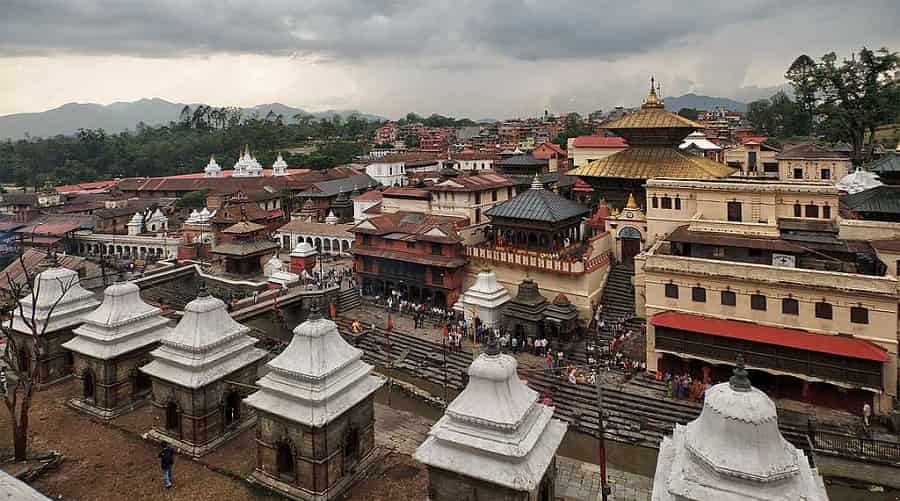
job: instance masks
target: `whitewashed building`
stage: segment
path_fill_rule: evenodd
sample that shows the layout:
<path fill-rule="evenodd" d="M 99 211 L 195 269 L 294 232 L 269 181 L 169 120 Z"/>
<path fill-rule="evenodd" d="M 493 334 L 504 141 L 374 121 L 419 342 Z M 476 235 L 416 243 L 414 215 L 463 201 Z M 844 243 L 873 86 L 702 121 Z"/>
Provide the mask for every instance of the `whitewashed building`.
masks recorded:
<path fill-rule="evenodd" d="M 216 161 L 214 155 L 211 155 L 208 163 L 204 169 L 204 177 L 222 177 L 222 169 L 220 165 Z"/>
<path fill-rule="evenodd" d="M 778 427 L 776 409 L 772 400 L 761 391 L 752 387 L 743 366 L 743 360 L 739 359 L 731 381 L 713 386 L 706 392 L 703 409 L 699 417 L 686 425 L 676 425 L 673 435 L 663 439 L 657 461 L 657 468 L 653 484 L 652 501 L 704 501 L 711 500 L 734 501 L 774 501 L 791 500 L 824 501 L 828 499 L 823 480 L 816 469 L 811 467 L 804 453 L 785 440 Z"/>
<path fill-rule="evenodd" d="M 404 186 L 408 184 L 408 180 L 406 176 L 406 164 L 402 161 L 395 161 L 388 159 L 382 159 L 366 166 L 365 173 L 377 181 L 384 186 Z"/>

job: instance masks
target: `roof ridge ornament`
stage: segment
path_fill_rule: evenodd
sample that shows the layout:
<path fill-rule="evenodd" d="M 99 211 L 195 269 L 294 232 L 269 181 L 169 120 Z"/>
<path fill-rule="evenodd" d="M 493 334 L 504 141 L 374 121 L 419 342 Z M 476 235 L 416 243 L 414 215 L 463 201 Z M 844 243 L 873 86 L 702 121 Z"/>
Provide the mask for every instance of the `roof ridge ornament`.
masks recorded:
<path fill-rule="evenodd" d="M 664 106 L 662 101 L 659 97 L 657 92 L 659 88 L 659 84 L 655 82 L 655 77 L 651 76 L 650 83 L 650 89 L 647 97 L 641 107 L 645 109 L 650 108 L 663 108 Z"/>
<path fill-rule="evenodd" d="M 543 183 L 542 183 L 540 178 L 540 174 L 536 173 L 533 179 L 531 187 L 532 190 L 543 190 L 544 188 Z"/>
<path fill-rule="evenodd" d="M 202 298 L 209 297 L 210 295 L 206 281 L 206 280 L 201 278 L 199 282 L 198 291 L 198 298 Z"/>
<path fill-rule="evenodd" d="M 736 364 L 733 370 L 733 374 L 729 381 L 730 388 L 737 392 L 748 392 L 752 390 L 752 386 L 745 369 L 744 358 L 742 354 L 738 354 L 736 360 Z"/>

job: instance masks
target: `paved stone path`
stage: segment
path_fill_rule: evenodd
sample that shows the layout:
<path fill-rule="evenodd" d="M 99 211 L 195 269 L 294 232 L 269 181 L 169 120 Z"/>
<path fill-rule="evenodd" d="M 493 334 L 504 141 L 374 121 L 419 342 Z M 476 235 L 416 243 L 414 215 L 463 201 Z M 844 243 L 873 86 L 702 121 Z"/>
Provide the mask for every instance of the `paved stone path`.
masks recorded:
<path fill-rule="evenodd" d="M 398 453 L 412 455 L 415 450 L 424 440 L 433 423 L 429 419 L 407 412 L 390 408 L 384 405 L 375 403 L 376 424 L 375 435 L 377 444 L 393 450 Z M 558 456 L 557 463 L 557 496 L 567 501 L 598 501 L 600 497 L 600 474 L 598 465 Z M 609 499 L 613 501 L 649 501 L 651 493 L 651 478 L 608 468 L 608 479 L 612 492 Z"/>

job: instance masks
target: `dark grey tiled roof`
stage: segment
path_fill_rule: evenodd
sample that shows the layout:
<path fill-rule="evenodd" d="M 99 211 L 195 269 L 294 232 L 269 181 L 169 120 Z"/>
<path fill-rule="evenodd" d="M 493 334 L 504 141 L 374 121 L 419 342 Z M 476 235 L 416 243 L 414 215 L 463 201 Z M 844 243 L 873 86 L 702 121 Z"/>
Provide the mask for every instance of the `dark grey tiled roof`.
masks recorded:
<path fill-rule="evenodd" d="M 893 152 L 888 152 L 879 159 L 872 162 L 865 167 L 866 170 L 879 174 L 888 173 L 900 172 L 900 154 Z"/>
<path fill-rule="evenodd" d="M 494 207 L 484 213 L 489 217 L 497 217 L 533 220 L 545 222 L 558 222 L 575 217 L 588 214 L 589 210 L 582 206 L 545 189 L 536 189 L 532 188 L 516 196 L 512 199 Z"/>
<path fill-rule="evenodd" d="M 337 195 L 340 193 L 350 193 L 355 189 L 362 190 L 380 186 L 380 183 L 366 174 L 359 174 L 343 178 L 315 183 L 313 189 L 300 193 L 299 197 L 320 198 L 329 198 Z"/>
<path fill-rule="evenodd" d="M 871 189 L 842 197 L 841 202 L 847 208 L 855 212 L 866 213 L 879 213 L 900 214 L 900 186 L 895 186 L 883 185 Z"/>
<path fill-rule="evenodd" d="M 531 155 L 524 154 L 522 155 L 517 155 L 507 158 L 495 163 L 500 166 L 545 166 L 549 163 L 547 159 L 540 159 L 536 158 Z"/>

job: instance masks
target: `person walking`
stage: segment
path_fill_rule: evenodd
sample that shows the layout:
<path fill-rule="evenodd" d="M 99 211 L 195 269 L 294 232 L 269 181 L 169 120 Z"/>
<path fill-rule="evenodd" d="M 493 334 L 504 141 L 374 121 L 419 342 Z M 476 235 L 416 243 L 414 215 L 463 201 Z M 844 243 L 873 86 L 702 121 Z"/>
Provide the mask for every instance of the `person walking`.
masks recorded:
<path fill-rule="evenodd" d="M 867 401 L 863 406 L 863 415 L 865 427 L 868 429 L 870 424 L 871 411 L 871 407 L 869 403 Z"/>
<path fill-rule="evenodd" d="M 163 472 L 164 488 L 170 488 L 173 486 L 172 473 L 172 469 L 174 461 L 174 451 L 166 441 L 161 443 L 162 448 L 158 455 Z"/>

